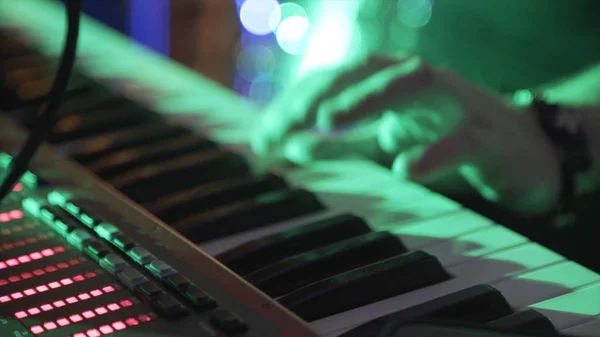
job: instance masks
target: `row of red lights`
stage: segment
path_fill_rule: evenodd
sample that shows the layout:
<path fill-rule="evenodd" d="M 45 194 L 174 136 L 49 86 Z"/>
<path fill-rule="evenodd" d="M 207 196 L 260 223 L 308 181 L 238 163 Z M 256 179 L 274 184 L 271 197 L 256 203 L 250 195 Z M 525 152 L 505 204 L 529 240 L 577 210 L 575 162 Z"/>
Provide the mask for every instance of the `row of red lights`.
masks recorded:
<path fill-rule="evenodd" d="M 16 258 L 12 258 L 4 261 L 0 261 L 0 270 L 28 263 L 35 260 L 39 260 L 48 257 L 56 255 L 54 254 L 63 253 L 66 249 L 62 246 L 57 247 L 44 249 L 40 251 L 33 252 L 28 254 L 22 255 Z"/>
<path fill-rule="evenodd" d="M 4 243 L 0 245 L 0 252 L 12 250 L 12 249 L 26 246 L 26 245 L 38 243 L 38 242 L 48 240 L 51 236 L 45 233 L 42 233 L 35 236 L 29 237 L 23 238 L 25 239 L 20 239 L 10 243 Z"/>
<path fill-rule="evenodd" d="M 126 330 L 126 328 L 139 325 L 139 324 L 148 322 L 152 320 L 151 316 L 147 314 L 143 314 L 136 317 L 131 317 L 123 321 L 115 321 L 109 325 L 105 325 L 101 326 L 96 329 L 90 329 L 84 332 L 80 332 L 73 335 L 72 337 L 98 337 L 104 335 L 108 335 L 116 331 Z"/>
<path fill-rule="evenodd" d="M 50 311 L 55 309 L 87 300 L 93 297 L 98 297 L 104 294 L 108 294 L 116 290 L 113 286 L 105 286 L 105 287 L 88 292 L 80 293 L 79 295 L 66 298 L 64 300 L 60 300 L 56 301 L 51 304 L 44 304 L 38 307 L 33 307 L 24 311 L 15 312 L 14 316 L 18 319 L 22 319 L 26 318 L 30 316 L 34 316 L 42 312 Z"/>
<path fill-rule="evenodd" d="M 6 279 L 0 279 L 0 286 L 2 286 L 11 283 L 15 283 L 24 280 L 43 275 L 47 273 L 51 273 L 56 271 L 60 269 L 64 269 L 77 265 L 81 263 L 81 261 L 77 259 L 73 259 L 66 262 L 61 262 L 57 264 L 53 265 L 49 265 L 41 269 L 36 269 L 30 272 L 24 272 L 19 275 L 14 275 Z"/>
<path fill-rule="evenodd" d="M 64 278 L 59 281 L 55 281 L 32 288 L 27 289 L 21 292 L 21 291 L 16 292 L 9 295 L 5 295 L 0 297 L 0 303 L 4 303 L 41 293 L 66 286 L 92 278 L 98 275 L 94 272 L 88 272 L 83 275 L 80 274 L 69 278 Z"/>
<path fill-rule="evenodd" d="M 36 325 L 31 327 L 30 330 L 33 334 L 38 335 L 43 333 L 49 331 L 75 323 L 79 323 L 85 320 L 91 319 L 94 317 L 103 315 L 109 312 L 114 312 L 133 305 L 133 302 L 129 300 L 123 300 L 118 303 L 112 303 L 98 307 L 93 310 L 88 310 L 84 311 L 80 314 L 76 314 L 72 315 L 67 318 L 60 318 L 55 321 L 47 322 L 41 325 Z M 110 333 L 114 332 L 114 329 L 110 331 Z"/>
<path fill-rule="evenodd" d="M 23 218 L 23 212 L 19 210 L 12 210 L 12 211 L 0 213 L 0 223 L 4 223 L 9 222 L 14 220 L 18 220 Z"/>
<path fill-rule="evenodd" d="M 4 228 L 0 229 L 0 236 L 9 236 L 13 234 L 14 233 L 20 233 L 26 230 L 34 229 L 38 227 L 38 224 L 33 222 L 28 222 L 28 223 L 16 225 L 14 227 L 10 228 Z"/>

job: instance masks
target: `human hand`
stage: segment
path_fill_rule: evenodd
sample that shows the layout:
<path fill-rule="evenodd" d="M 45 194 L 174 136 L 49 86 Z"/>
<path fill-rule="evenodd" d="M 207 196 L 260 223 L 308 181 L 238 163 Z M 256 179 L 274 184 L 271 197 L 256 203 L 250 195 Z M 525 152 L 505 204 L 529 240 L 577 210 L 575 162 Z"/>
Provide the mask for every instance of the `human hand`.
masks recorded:
<path fill-rule="evenodd" d="M 385 156 L 393 158 L 392 170 L 397 174 L 434 188 L 451 185 L 459 180 L 466 181 L 484 197 L 522 215 L 538 215 L 551 209 L 557 203 L 560 187 L 560 177 L 558 164 L 554 150 L 537 124 L 532 113 L 512 106 L 499 97 L 473 85 L 450 71 L 435 68 L 417 57 L 409 56 L 394 58 L 377 56 L 359 64 L 322 71 L 309 76 L 278 98 L 265 114 L 258 127 L 252 142 L 253 149 L 259 154 L 276 153 L 296 162 L 305 163 L 316 159 L 357 152 L 371 158 Z M 308 130 L 317 127 L 317 132 Z"/>

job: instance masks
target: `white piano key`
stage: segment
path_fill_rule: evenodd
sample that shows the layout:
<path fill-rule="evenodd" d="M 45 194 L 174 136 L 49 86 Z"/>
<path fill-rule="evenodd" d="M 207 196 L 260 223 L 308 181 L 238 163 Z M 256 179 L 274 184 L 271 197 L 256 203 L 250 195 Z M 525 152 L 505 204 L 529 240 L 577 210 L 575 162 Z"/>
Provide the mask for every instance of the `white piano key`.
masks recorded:
<path fill-rule="evenodd" d="M 527 243 L 529 240 L 525 237 L 513 231 L 501 226 L 494 225 L 492 226 L 485 226 L 483 229 L 448 240 L 443 241 L 436 245 L 432 246 L 427 246 L 425 249 L 432 254 L 437 257 L 444 266 L 453 266 L 478 257 Z M 407 242 L 407 235 L 402 235 L 404 242 Z M 439 235 L 439 231 L 434 232 Z M 434 236 L 435 234 L 431 235 L 427 234 L 429 236 Z"/>
<path fill-rule="evenodd" d="M 596 316 L 600 315 L 600 282 L 599 282 L 574 291 L 567 294 L 550 299 L 529 306 L 549 318 L 558 330 L 562 330 L 591 321 Z"/>
<path fill-rule="evenodd" d="M 564 261 L 563 257 L 535 243 L 528 243 L 503 251 L 490 254 L 478 259 L 449 268 L 448 271 L 456 277 L 445 282 L 358 308 L 309 323 L 314 329 L 327 336 L 336 336 L 355 327 L 371 320 L 399 310 L 404 309 L 477 284 L 488 283 L 505 279 L 536 269 Z"/>
<path fill-rule="evenodd" d="M 574 291 L 576 289 L 596 282 L 600 282 L 600 275 L 572 261 L 565 261 L 558 264 L 550 266 L 527 273 L 521 274 L 515 277 L 505 281 L 493 284 L 494 287 L 500 291 L 513 307 L 520 308 Z"/>
<path fill-rule="evenodd" d="M 600 337 L 600 316 L 597 316 L 593 318 L 593 320 L 588 322 L 565 329 L 561 332 L 566 334 L 575 336 L 580 337 Z"/>

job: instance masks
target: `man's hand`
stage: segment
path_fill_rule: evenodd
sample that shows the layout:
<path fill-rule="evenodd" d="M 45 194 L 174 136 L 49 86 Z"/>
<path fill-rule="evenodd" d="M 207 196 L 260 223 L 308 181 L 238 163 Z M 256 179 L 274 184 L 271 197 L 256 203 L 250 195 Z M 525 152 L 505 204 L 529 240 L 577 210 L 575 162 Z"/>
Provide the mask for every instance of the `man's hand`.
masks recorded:
<path fill-rule="evenodd" d="M 537 215 L 550 209 L 557 203 L 560 186 L 559 169 L 554 150 L 529 111 L 518 109 L 506 103 L 501 98 L 474 86 L 455 74 L 431 66 L 418 57 L 406 56 L 396 58 L 376 56 L 358 64 L 323 71 L 310 75 L 279 98 L 268 110 L 256 131 L 252 145 L 257 154 L 280 154 L 295 162 L 304 163 L 321 158 L 357 152 L 371 158 L 383 155 L 393 158 L 393 171 L 399 175 L 435 188 L 450 185 L 460 180 L 466 181 L 486 198 L 497 202 L 508 209 L 526 215 Z"/>

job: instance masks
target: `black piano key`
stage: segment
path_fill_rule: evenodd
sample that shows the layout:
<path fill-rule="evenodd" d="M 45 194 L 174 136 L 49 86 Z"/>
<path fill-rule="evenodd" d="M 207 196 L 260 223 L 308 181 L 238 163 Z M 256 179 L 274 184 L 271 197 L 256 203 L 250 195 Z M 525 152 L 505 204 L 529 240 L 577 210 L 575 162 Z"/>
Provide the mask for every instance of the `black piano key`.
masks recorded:
<path fill-rule="evenodd" d="M 238 201 L 247 199 L 265 193 L 281 190 L 287 188 L 287 184 L 283 178 L 274 174 L 267 174 L 257 176 L 253 174 L 248 174 L 232 179 L 229 178 L 218 182 L 205 184 L 188 189 L 170 196 L 163 197 L 151 203 L 145 204 L 145 208 L 161 219 L 168 223 L 173 223 L 182 219 L 191 214 L 198 213 L 202 210 L 208 210 Z"/>
<path fill-rule="evenodd" d="M 271 297 L 279 297 L 315 282 L 364 266 L 406 253 L 407 249 L 397 236 L 387 232 L 374 232 L 352 238 L 287 258 L 271 265 L 244 276 L 245 279 Z"/>
<path fill-rule="evenodd" d="M 324 209 L 324 207 L 316 196 L 305 190 L 300 189 L 296 190 L 287 190 L 267 193 L 245 201 L 239 202 L 210 211 L 190 216 L 170 225 L 194 242 L 202 242 L 215 239 L 249 230 L 260 228 L 275 223 L 314 213 Z"/>
<path fill-rule="evenodd" d="M 142 203 L 157 199 L 162 196 L 177 192 L 202 183 L 232 176 L 249 173 L 250 169 L 245 159 L 240 156 L 224 150 L 212 150 L 193 154 L 173 159 L 164 163 L 146 165 L 110 180 L 111 184 L 135 201 Z"/>
<path fill-rule="evenodd" d="M 207 139 L 194 134 L 186 134 L 170 140 L 166 140 L 158 144 L 152 144 L 147 146 L 122 150 L 105 157 L 94 163 L 91 163 L 86 167 L 104 179 L 109 179 L 124 173 L 136 167 L 154 163 L 167 161 L 176 157 L 194 152 L 199 152 L 209 149 L 213 149 L 217 147 L 215 143 Z"/>
<path fill-rule="evenodd" d="M 516 331 L 527 331 L 541 333 L 550 333 L 556 331 L 552 323 L 548 318 L 537 311 L 531 309 L 527 309 L 493 321 L 487 324 L 493 327 L 498 328 Z"/>
<path fill-rule="evenodd" d="M 488 285 L 476 285 L 429 301 L 421 304 L 392 313 L 366 323 L 351 330 L 339 337 L 370 337 L 378 334 L 382 331 L 389 331 L 395 326 L 416 319 L 430 319 L 453 320 L 474 323 L 486 323 L 513 314 L 514 311 L 500 292 L 494 288 Z"/>
<path fill-rule="evenodd" d="M 145 124 L 124 130 L 85 139 L 81 141 L 67 144 L 61 150 L 77 161 L 85 165 L 98 160 L 108 155 L 120 150 L 157 143 L 164 141 L 190 133 L 190 131 L 180 126 L 167 124 L 162 121 L 157 123 Z"/>
<path fill-rule="evenodd" d="M 232 270 L 241 275 L 247 274 L 275 262 L 297 254 L 371 232 L 369 225 L 360 217 L 350 214 L 341 214 L 306 225 L 290 229 L 258 239 L 253 240 L 231 249 L 216 256 L 218 260 Z"/>
<path fill-rule="evenodd" d="M 88 137 L 102 133 L 113 131 L 146 123 L 147 121 L 160 119 L 159 115 L 143 109 L 139 107 L 129 106 L 125 106 L 115 109 L 110 109 L 79 115 L 69 115 L 59 120 L 54 129 L 53 133 L 49 136 L 50 142 L 59 143 L 75 140 L 79 138 Z"/>
<path fill-rule="evenodd" d="M 452 278 L 435 257 L 424 251 L 415 251 L 346 272 L 312 284 L 276 299 L 283 305 L 300 317 L 307 321 L 312 321 L 412 291 L 445 281 Z"/>

